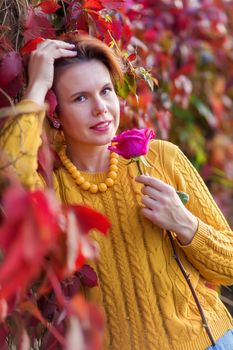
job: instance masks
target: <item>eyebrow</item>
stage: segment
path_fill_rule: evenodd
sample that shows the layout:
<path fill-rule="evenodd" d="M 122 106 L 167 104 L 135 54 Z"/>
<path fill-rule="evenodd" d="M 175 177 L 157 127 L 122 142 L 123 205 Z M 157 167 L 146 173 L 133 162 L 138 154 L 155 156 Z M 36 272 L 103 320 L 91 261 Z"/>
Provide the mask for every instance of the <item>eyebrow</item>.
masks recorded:
<path fill-rule="evenodd" d="M 71 95 L 71 98 L 78 96 L 76 95 L 81 95 L 86 94 L 89 92 L 87 91 L 78 91 Z M 105 84 L 101 87 L 101 90 L 106 88 L 109 87 L 113 87 L 113 83 L 111 82 L 109 82 Z"/>

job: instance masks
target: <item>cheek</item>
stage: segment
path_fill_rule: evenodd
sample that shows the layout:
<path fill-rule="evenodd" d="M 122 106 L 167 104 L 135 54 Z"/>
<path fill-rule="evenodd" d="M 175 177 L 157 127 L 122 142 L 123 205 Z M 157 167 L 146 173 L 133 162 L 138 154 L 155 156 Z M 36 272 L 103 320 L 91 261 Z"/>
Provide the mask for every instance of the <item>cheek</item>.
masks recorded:
<path fill-rule="evenodd" d="M 63 121 L 71 122 L 72 124 L 72 121 L 75 121 L 75 119 L 79 119 L 80 117 L 81 115 L 81 118 L 83 114 L 81 108 L 76 108 L 78 107 L 74 105 L 76 104 L 66 105 L 68 104 L 64 104 L 59 106 L 59 112 L 60 120 Z"/>
<path fill-rule="evenodd" d="M 120 104 L 118 99 L 116 95 L 116 98 L 114 102 L 113 101 L 113 106 L 115 113 L 116 118 L 119 119 L 120 115 Z"/>

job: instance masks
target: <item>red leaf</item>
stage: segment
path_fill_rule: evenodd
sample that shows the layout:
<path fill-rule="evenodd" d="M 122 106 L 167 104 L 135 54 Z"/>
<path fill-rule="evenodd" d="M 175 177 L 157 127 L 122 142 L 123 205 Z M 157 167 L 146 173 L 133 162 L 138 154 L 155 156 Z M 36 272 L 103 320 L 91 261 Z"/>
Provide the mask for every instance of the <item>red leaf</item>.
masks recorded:
<path fill-rule="evenodd" d="M 70 32 L 69 35 L 71 32 L 71 31 L 75 33 L 76 30 L 80 31 L 81 30 L 82 30 L 88 33 L 89 28 L 88 23 L 87 11 L 84 11 L 81 6 L 80 3 L 76 2 L 73 2 L 68 6 L 67 11 L 67 28 Z"/>
<path fill-rule="evenodd" d="M 137 57 L 136 53 L 133 53 L 129 55 L 128 58 L 129 61 L 135 61 Z"/>
<path fill-rule="evenodd" d="M 0 76 L 1 78 L 0 83 L 0 87 L 6 86 L 8 84 L 18 76 L 22 71 L 22 61 L 20 56 L 17 52 L 13 51 L 6 53 L 2 58 L 0 62 Z"/>
<path fill-rule="evenodd" d="M 80 3 L 74 2 L 72 2 L 68 7 L 67 11 L 68 13 L 68 25 L 70 21 L 77 20 L 79 16 L 80 16 L 82 12 L 83 13 L 82 7 L 81 7 Z"/>
<path fill-rule="evenodd" d="M 112 29 L 112 34 L 115 40 L 120 40 L 122 38 L 123 32 L 123 25 L 122 21 L 114 19 L 112 21 L 111 31 Z"/>
<path fill-rule="evenodd" d="M 77 21 L 76 25 L 76 29 L 79 31 L 83 31 L 87 33 L 88 33 L 89 27 L 88 22 L 88 18 L 87 13 L 86 13 L 82 11 L 82 12 L 78 18 Z"/>
<path fill-rule="evenodd" d="M 77 216 L 79 225 L 82 232 L 82 233 L 86 234 L 92 229 L 96 229 L 98 230 L 105 235 L 106 235 L 108 230 L 111 226 L 111 224 L 107 217 L 95 210 L 91 208 L 79 205 L 75 205 L 77 206 L 72 206 L 76 215 Z"/>
<path fill-rule="evenodd" d="M 47 14 L 51 14 L 55 12 L 56 12 L 57 9 L 61 8 L 61 6 L 57 4 L 57 2 L 53 0 L 49 0 L 47 1 L 43 1 L 36 6 L 36 7 L 40 7 L 43 13 Z"/>
<path fill-rule="evenodd" d="M 91 17 L 93 21 L 94 20 L 96 27 L 97 30 L 101 36 L 105 36 L 103 35 L 109 30 L 111 30 L 112 23 L 107 21 L 106 19 L 101 16 L 95 13 L 91 13 L 91 15 L 89 15 L 90 19 Z"/>
<path fill-rule="evenodd" d="M 104 7 L 101 3 L 101 1 L 95 0 L 86 0 L 83 5 L 82 8 L 85 9 L 89 9 L 98 11 L 104 8 Z"/>
<path fill-rule="evenodd" d="M 41 37 L 48 38 L 52 39 L 55 38 L 55 29 L 50 22 L 45 14 L 37 9 L 37 13 L 31 6 L 29 6 L 25 24 L 24 25 L 24 39 L 26 43 L 29 40 L 33 39 L 36 37 Z"/>
<path fill-rule="evenodd" d="M 30 53 L 37 48 L 37 45 L 45 40 L 45 39 L 41 37 L 37 37 L 37 38 L 30 40 L 20 49 L 20 52 L 22 55 Z"/>
<path fill-rule="evenodd" d="M 9 98 L 13 98 L 17 95 L 21 88 L 23 84 L 22 75 L 18 76 L 7 85 L 3 87 L 2 86 L 2 90 L 9 96 Z M 10 103 L 9 99 L 0 91 L 0 108 L 3 107 L 9 106 L 10 104 Z"/>
<path fill-rule="evenodd" d="M 80 276 L 82 283 L 86 286 L 91 287 L 89 288 L 94 287 L 98 285 L 97 277 L 96 273 L 92 267 L 86 264 L 84 265 L 83 265 L 81 269 L 80 269 L 78 273 Z"/>

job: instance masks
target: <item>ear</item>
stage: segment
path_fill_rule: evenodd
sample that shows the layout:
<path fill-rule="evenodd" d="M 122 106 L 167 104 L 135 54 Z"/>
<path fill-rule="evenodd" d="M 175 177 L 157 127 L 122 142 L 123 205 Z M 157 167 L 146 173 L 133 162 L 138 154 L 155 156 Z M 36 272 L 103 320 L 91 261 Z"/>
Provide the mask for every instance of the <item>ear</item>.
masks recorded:
<path fill-rule="evenodd" d="M 59 120 L 58 105 L 57 97 L 52 89 L 50 89 L 47 93 L 45 99 L 46 102 L 48 106 L 47 116 L 50 121 L 55 129 L 60 129 L 61 125 Z"/>
<path fill-rule="evenodd" d="M 47 113 L 50 118 L 53 118 L 55 114 L 58 103 L 57 98 L 53 90 L 51 88 L 47 93 L 45 99 L 45 101 L 48 105 L 48 111 Z"/>

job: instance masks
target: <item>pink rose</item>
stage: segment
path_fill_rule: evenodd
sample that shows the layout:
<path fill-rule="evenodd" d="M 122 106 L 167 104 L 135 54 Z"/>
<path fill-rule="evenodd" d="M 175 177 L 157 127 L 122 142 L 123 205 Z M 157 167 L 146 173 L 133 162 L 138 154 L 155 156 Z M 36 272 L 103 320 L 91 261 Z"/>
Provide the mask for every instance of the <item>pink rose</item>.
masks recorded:
<path fill-rule="evenodd" d="M 149 149 L 149 141 L 155 137 L 155 133 L 147 128 L 145 129 L 134 129 L 125 131 L 120 134 L 116 136 L 112 139 L 112 145 L 108 147 L 108 149 L 118 154 L 127 159 L 135 158 L 141 156 L 146 155 Z"/>

